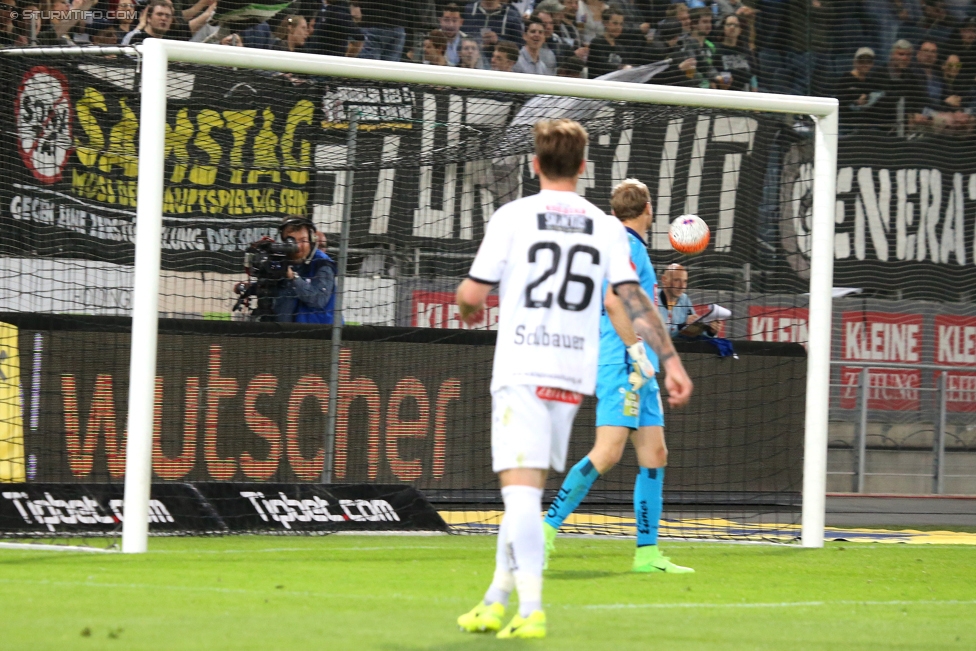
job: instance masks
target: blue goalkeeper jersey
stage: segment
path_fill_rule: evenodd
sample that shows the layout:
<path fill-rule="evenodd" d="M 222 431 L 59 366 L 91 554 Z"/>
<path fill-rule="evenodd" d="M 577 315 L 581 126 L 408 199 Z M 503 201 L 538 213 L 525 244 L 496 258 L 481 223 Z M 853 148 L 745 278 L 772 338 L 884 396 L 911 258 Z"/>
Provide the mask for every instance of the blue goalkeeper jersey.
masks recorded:
<path fill-rule="evenodd" d="M 657 300 L 657 278 L 649 257 L 646 243 L 636 231 L 626 227 L 630 247 L 631 263 L 637 273 L 641 286 L 656 306 Z M 616 333 L 604 307 L 601 318 L 600 327 L 601 334 L 599 360 L 599 365 L 629 364 L 633 361 L 627 353 L 625 344 Z M 645 341 L 646 353 L 656 371 L 659 371 L 659 363 L 657 355 Z M 608 291 L 608 284 L 604 283 L 603 292 Z"/>

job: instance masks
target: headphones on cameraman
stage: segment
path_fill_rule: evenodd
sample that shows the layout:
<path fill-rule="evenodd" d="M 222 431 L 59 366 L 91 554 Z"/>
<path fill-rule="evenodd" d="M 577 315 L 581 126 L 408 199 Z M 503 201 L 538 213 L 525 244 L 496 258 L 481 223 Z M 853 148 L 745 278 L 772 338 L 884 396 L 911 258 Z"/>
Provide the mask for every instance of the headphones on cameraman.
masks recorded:
<path fill-rule="evenodd" d="M 306 217 L 296 217 L 289 217 L 282 221 L 278 228 L 279 236 L 284 241 L 284 232 L 291 229 L 304 228 L 308 230 L 310 248 L 308 254 L 302 261 L 302 263 L 308 263 L 312 258 L 318 248 L 318 241 L 316 235 L 317 229 L 312 220 Z"/>

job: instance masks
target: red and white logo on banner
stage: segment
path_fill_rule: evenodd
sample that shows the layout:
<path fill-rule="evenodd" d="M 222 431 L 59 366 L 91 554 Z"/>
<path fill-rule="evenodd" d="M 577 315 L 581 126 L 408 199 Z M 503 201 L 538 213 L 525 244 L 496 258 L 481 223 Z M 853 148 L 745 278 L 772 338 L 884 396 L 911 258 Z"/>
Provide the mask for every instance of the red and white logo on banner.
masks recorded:
<path fill-rule="evenodd" d="M 976 367 L 976 317 L 939 315 L 935 317 L 936 341 L 936 363 L 943 365 Z M 976 373 L 956 373 L 950 372 L 947 376 L 947 386 L 946 407 L 948 411 L 959 412 L 976 412 Z"/>
<path fill-rule="evenodd" d="M 807 344 L 808 339 L 808 310 L 804 308 L 781 308 L 761 306 L 749 306 L 748 337 L 750 341 L 758 341 Z"/>
<path fill-rule="evenodd" d="M 489 295 L 486 300 L 486 307 L 482 321 L 469 327 L 461 321 L 455 295 L 453 292 L 414 291 L 412 295 L 411 308 L 411 326 L 416 327 L 450 329 L 496 330 L 498 322 L 498 295 Z"/>
<path fill-rule="evenodd" d="M 842 359 L 852 361 L 871 361 L 914 364 L 921 362 L 923 317 L 919 314 L 909 314 L 853 311 L 842 313 Z M 914 411 L 920 408 L 921 371 L 908 369 L 889 369 L 869 368 L 868 375 L 869 390 L 868 409 L 904 411 Z M 858 384 L 861 367 L 845 366 L 841 368 L 841 408 L 852 409 L 857 406 Z"/>

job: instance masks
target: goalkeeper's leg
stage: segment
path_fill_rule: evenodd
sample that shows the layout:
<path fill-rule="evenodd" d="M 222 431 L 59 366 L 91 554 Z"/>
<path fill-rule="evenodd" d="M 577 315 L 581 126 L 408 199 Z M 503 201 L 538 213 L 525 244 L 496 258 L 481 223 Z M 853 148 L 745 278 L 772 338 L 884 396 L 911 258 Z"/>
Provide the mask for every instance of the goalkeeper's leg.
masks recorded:
<path fill-rule="evenodd" d="M 637 453 L 639 467 L 634 490 L 634 504 L 637 527 L 637 546 L 633 566 L 634 572 L 692 573 L 693 569 L 677 565 L 661 554 L 657 544 L 659 524 L 663 508 L 663 491 L 664 473 L 667 462 L 667 449 L 665 441 L 659 394 L 655 387 L 656 396 L 641 397 L 644 404 L 653 403 L 641 411 L 642 426 L 633 433 L 632 440 Z"/>
<path fill-rule="evenodd" d="M 579 461 L 568 473 L 558 493 L 546 514 L 544 524 L 546 551 L 544 568 L 548 566 L 548 559 L 554 548 L 555 535 L 567 517 L 575 511 L 599 476 L 609 471 L 620 459 L 630 433 L 628 427 L 610 426 L 604 426 L 596 428 L 596 441 L 589 454 Z"/>

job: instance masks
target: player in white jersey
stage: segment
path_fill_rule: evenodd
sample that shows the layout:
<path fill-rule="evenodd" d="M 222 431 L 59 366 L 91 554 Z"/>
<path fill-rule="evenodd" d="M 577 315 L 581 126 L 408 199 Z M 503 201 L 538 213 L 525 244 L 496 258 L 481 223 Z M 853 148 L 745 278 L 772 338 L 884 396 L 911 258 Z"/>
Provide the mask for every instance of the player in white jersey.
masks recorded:
<path fill-rule="evenodd" d="M 542 570 L 544 551 L 541 501 L 548 468 L 564 470 L 570 431 L 583 394 L 594 394 L 600 338 L 601 288 L 607 280 L 621 300 L 634 329 L 657 352 L 666 371 L 671 404 L 682 404 L 689 399 L 693 386 L 675 353 L 652 300 L 642 290 L 631 262 L 627 235 L 621 223 L 575 193 L 577 179 L 584 170 L 587 133 L 571 119 L 539 122 L 534 129 L 536 154 L 532 164 L 540 180 L 541 193 L 506 204 L 492 216 L 468 278 L 458 287 L 457 298 L 461 319 L 470 324 L 478 321 L 492 286 L 499 284 L 499 323 L 492 378 L 492 469 L 499 474 L 505 511 L 499 530 L 495 576 L 482 602 L 457 619 L 463 631 L 499 631 L 498 638 L 545 637 L 546 619 L 542 607 Z M 512 590 L 519 592 L 519 611 L 505 628 L 500 625 Z"/>

